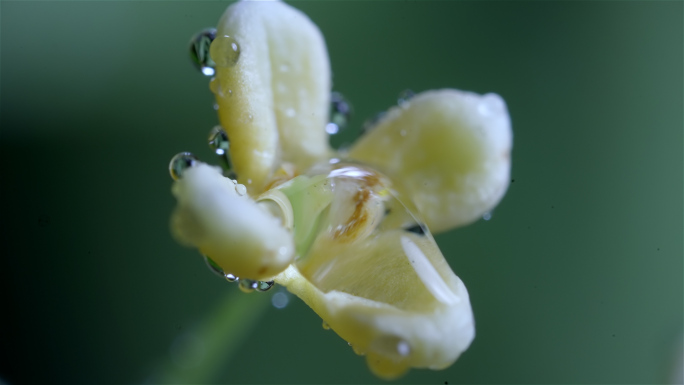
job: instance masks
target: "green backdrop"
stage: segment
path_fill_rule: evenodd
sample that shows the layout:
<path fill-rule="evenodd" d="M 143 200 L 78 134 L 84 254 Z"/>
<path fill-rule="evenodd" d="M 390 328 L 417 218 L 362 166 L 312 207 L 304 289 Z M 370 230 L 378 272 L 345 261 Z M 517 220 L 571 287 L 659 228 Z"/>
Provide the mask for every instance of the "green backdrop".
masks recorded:
<path fill-rule="evenodd" d="M 413 370 L 398 383 L 657 383 L 669 381 L 682 343 L 683 268 L 682 173 L 683 6 L 681 2 L 295 2 L 324 31 L 332 63 L 334 87 L 353 102 L 356 112 L 350 128 L 332 140 L 336 146 L 353 141 L 365 118 L 394 104 L 399 91 L 447 88 L 500 93 L 508 103 L 514 131 L 512 185 L 490 221 L 483 221 L 435 237 L 449 262 L 470 290 L 478 337 L 456 365 L 444 371 Z M 1 255 L 0 378 L 8 383 L 152 383 L 175 377 L 177 381 L 224 383 L 380 383 L 340 337 L 321 328 L 321 320 L 294 296 L 283 310 L 270 306 L 272 292 L 247 294 L 210 274 L 195 251 L 178 246 L 170 236 L 168 222 L 173 205 L 167 163 L 177 151 L 190 151 L 210 160 L 205 135 L 216 122 L 207 80 L 191 67 L 186 47 L 192 33 L 216 23 L 227 2 L 1 2 L 0 74 Z M 225 330 L 224 322 L 241 318 L 244 329 Z M 201 340 L 213 313 L 210 340 Z"/>

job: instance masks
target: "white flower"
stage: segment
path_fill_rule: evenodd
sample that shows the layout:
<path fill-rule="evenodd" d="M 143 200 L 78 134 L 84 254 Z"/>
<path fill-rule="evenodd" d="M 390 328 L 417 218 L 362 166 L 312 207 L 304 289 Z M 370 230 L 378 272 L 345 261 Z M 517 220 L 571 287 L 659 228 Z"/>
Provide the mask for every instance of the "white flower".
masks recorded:
<path fill-rule="evenodd" d="M 220 121 L 230 139 L 230 155 L 238 181 L 224 177 L 220 169 L 199 163 L 185 171 L 172 187 L 179 204 L 172 218 L 172 228 L 178 240 L 199 249 L 227 273 L 254 280 L 273 279 L 306 302 L 335 332 L 350 343 L 358 354 L 365 354 L 371 371 L 385 379 L 397 378 L 410 367 L 440 369 L 450 366 L 474 339 L 474 323 L 467 290 L 443 257 L 428 229 L 443 231 L 475 221 L 499 202 L 508 187 L 512 136 L 505 102 L 496 94 L 479 95 L 455 90 L 428 91 L 390 109 L 371 131 L 363 136 L 344 154 L 329 148 L 327 131 L 331 88 L 330 67 L 324 40 L 316 26 L 303 14 L 281 2 L 240 2 L 229 6 L 219 23 L 217 36 L 210 49 L 217 68 L 210 87 L 216 96 Z"/>

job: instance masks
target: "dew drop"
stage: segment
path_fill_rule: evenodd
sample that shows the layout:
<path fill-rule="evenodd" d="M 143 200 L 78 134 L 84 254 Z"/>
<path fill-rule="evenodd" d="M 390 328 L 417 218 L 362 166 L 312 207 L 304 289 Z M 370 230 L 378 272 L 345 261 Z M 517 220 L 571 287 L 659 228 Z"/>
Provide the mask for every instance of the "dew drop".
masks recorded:
<path fill-rule="evenodd" d="M 296 116 L 296 111 L 292 108 L 287 108 L 285 112 L 286 116 L 291 118 Z"/>
<path fill-rule="evenodd" d="M 243 196 L 247 193 L 247 190 L 245 186 L 241 184 L 237 184 L 235 188 L 238 195 Z"/>
<path fill-rule="evenodd" d="M 189 168 L 194 166 L 199 160 L 196 156 L 189 152 L 182 152 L 175 155 L 171 160 L 169 164 L 169 171 L 172 179 L 177 180 L 181 178 L 184 171 Z"/>
<path fill-rule="evenodd" d="M 207 267 L 215 274 L 221 277 L 226 277 L 226 275 L 221 267 L 214 261 L 209 257 L 205 255 L 204 257 Z"/>
<path fill-rule="evenodd" d="M 488 221 L 492 218 L 492 214 L 491 212 L 487 212 L 483 214 L 482 219 L 486 221 Z"/>
<path fill-rule="evenodd" d="M 239 289 L 244 292 L 246 293 L 250 293 L 256 289 L 258 284 L 258 281 L 256 281 L 248 279 L 241 279 L 239 282 Z"/>
<path fill-rule="evenodd" d="M 219 107 L 220 106 L 216 103 L 213 104 L 213 109 L 216 111 L 218 111 Z"/>
<path fill-rule="evenodd" d="M 240 47 L 237 41 L 233 37 L 225 35 L 224 36 L 216 37 L 210 47 L 210 55 L 217 67 L 230 67 L 236 64 L 240 55 Z"/>
<path fill-rule="evenodd" d="M 289 66 L 286 64 L 281 64 L 279 67 L 280 72 L 282 72 L 284 73 L 289 71 Z"/>
<path fill-rule="evenodd" d="M 239 281 L 239 277 L 236 276 L 232 274 L 228 273 L 227 272 L 224 276 L 225 279 L 229 282 L 235 282 Z"/>
<path fill-rule="evenodd" d="M 407 135 L 407 131 L 405 130 L 401 130 L 400 133 L 401 136 L 403 137 Z"/>
<path fill-rule="evenodd" d="M 272 296 L 271 301 L 273 306 L 278 309 L 282 309 L 286 307 L 289 303 L 289 299 L 287 294 L 283 292 L 277 292 Z"/>
<path fill-rule="evenodd" d="M 224 175 L 231 178 L 235 178 L 235 174 L 232 170 L 232 164 L 229 151 L 230 147 L 230 142 L 226 132 L 219 124 L 210 130 L 208 137 L 208 143 L 210 148 L 219 158 L 221 166 L 224 171 Z"/>
<path fill-rule="evenodd" d="M 332 92 L 331 95 L 330 121 L 326 127 L 326 132 L 333 135 L 338 133 L 346 128 L 353 113 L 353 107 L 345 97 L 340 92 Z"/>
<path fill-rule="evenodd" d="M 400 107 L 404 108 L 408 107 L 411 98 L 412 99 L 415 95 L 416 94 L 412 91 L 413 90 L 407 89 L 400 92 L 397 99 L 397 102 Z"/>
<path fill-rule="evenodd" d="M 322 328 L 325 330 L 330 330 L 330 325 L 325 321 L 323 321 L 322 324 Z"/>
<path fill-rule="evenodd" d="M 189 48 L 190 57 L 193 64 L 204 76 L 213 76 L 215 73 L 215 64 L 210 55 L 210 47 L 216 36 L 216 28 L 206 28 L 193 36 L 190 41 Z"/>
<path fill-rule="evenodd" d="M 257 281 L 257 284 L 255 289 L 260 292 L 265 292 L 271 289 L 274 285 L 274 281 L 270 280 L 272 281 Z"/>

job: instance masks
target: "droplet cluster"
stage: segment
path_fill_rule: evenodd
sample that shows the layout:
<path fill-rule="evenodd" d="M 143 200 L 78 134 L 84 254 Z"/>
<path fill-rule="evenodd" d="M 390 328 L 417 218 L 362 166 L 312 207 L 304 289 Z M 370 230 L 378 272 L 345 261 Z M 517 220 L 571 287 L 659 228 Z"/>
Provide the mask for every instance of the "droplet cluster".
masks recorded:
<path fill-rule="evenodd" d="M 204 256 L 205 262 L 210 271 L 229 282 L 237 282 L 240 290 L 246 293 L 249 293 L 254 291 L 263 292 L 270 290 L 274 285 L 274 281 L 262 281 L 246 279 L 242 279 L 230 273 L 226 273 L 219 265 L 208 256 Z"/>

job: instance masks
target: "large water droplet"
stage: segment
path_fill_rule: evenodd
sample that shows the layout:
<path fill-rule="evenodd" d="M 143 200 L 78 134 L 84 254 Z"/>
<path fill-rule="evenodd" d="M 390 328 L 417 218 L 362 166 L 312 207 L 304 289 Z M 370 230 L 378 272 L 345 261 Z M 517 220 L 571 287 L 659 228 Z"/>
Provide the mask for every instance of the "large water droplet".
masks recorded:
<path fill-rule="evenodd" d="M 210 148 L 219 158 L 225 176 L 232 178 L 236 177 L 232 169 L 232 164 L 229 151 L 230 149 L 230 142 L 226 132 L 219 124 L 210 130 L 208 137 L 208 143 Z"/>
<path fill-rule="evenodd" d="M 246 293 L 250 293 L 256 289 L 258 285 L 258 281 L 256 281 L 248 279 L 241 279 L 239 282 L 239 286 L 240 290 Z"/>
<path fill-rule="evenodd" d="M 237 41 L 231 36 L 224 35 L 215 38 L 210 48 L 210 55 L 217 67 L 230 67 L 236 64 L 240 55 L 240 47 Z"/>
<path fill-rule="evenodd" d="M 189 168 L 194 166 L 199 160 L 196 156 L 189 152 L 182 152 L 175 155 L 171 160 L 169 164 L 169 171 L 171 176 L 175 181 L 181 178 L 184 171 Z"/>
<path fill-rule="evenodd" d="M 210 47 L 216 36 L 216 28 L 208 28 L 199 32 L 192 37 L 189 48 L 190 53 L 190 57 L 194 66 L 203 74 L 206 76 L 213 76 L 215 73 L 215 64 L 210 55 Z"/>
<path fill-rule="evenodd" d="M 212 272 L 221 277 L 225 277 L 226 275 L 221 267 L 214 261 L 209 257 L 205 255 L 204 257 L 206 265 Z"/>
<path fill-rule="evenodd" d="M 353 113 L 353 107 L 345 97 L 340 92 L 331 92 L 331 98 L 330 121 L 326 128 L 326 132 L 332 135 L 336 134 L 347 127 L 349 121 Z"/>
<path fill-rule="evenodd" d="M 232 274 L 228 273 L 227 272 L 224 276 L 225 279 L 229 282 L 234 282 L 239 281 L 239 277 L 236 276 Z"/>
<path fill-rule="evenodd" d="M 257 284 L 255 289 L 260 292 L 264 292 L 270 290 L 274 285 L 274 281 L 257 281 Z"/>
<path fill-rule="evenodd" d="M 398 96 L 397 102 L 400 107 L 404 108 L 408 107 L 411 98 L 413 98 L 415 94 L 412 90 L 408 89 L 401 91 Z"/>

